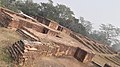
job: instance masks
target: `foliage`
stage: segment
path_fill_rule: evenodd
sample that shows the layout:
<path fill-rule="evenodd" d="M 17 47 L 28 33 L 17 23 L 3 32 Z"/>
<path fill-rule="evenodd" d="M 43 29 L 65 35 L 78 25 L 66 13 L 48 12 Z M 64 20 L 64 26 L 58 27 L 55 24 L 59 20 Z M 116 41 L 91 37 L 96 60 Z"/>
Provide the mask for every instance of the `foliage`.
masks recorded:
<path fill-rule="evenodd" d="M 100 26 L 100 30 L 105 33 L 105 34 L 108 40 L 109 39 L 113 39 L 111 38 L 116 37 L 120 35 L 120 28 L 117 28 L 111 24 L 105 25 L 106 24 L 101 24 Z"/>
<path fill-rule="evenodd" d="M 90 35 L 90 37 L 94 39 L 102 42 L 110 45 L 119 44 L 119 39 L 118 38 L 120 34 L 120 28 L 118 28 L 114 26 L 111 24 L 101 24 L 99 30 L 96 31 L 95 29 Z"/>
<path fill-rule="evenodd" d="M 112 42 L 107 40 L 109 39 L 107 39 L 105 33 L 97 30 L 94 30 L 90 35 L 89 33 L 89 37 L 100 42 L 104 44 L 106 44 L 110 45 L 111 43 Z"/>
<path fill-rule="evenodd" d="M 0 6 L 3 7 L 16 11 L 17 11 L 17 8 L 15 4 L 15 0 L 0 0 Z"/>
<path fill-rule="evenodd" d="M 89 21 L 83 19 L 85 18 L 81 17 L 80 18 L 81 24 L 86 28 L 84 29 L 88 32 L 87 33 L 86 32 L 87 36 L 95 40 L 99 41 L 104 44 L 112 45 L 116 45 L 120 44 L 120 42 L 118 38 L 120 34 L 120 28 L 118 28 L 114 26 L 111 24 L 101 24 L 99 30 L 92 30 L 92 23 Z"/>
<path fill-rule="evenodd" d="M 86 29 L 88 36 L 92 31 L 92 23 L 89 21 L 83 19 L 85 18 L 81 17 L 80 16 L 80 20 L 81 24 L 85 27 L 85 31 Z"/>

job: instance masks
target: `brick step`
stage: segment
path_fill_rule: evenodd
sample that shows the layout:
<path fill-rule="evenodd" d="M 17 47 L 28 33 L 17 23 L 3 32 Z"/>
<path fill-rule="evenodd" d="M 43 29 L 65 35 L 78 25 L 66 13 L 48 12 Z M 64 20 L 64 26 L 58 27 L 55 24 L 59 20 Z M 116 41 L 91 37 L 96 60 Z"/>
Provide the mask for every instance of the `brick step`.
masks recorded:
<path fill-rule="evenodd" d="M 20 62 L 19 61 L 21 56 L 22 58 L 23 56 L 24 51 L 25 47 L 24 49 L 24 44 L 21 40 L 16 42 L 14 44 L 8 48 L 8 50 L 10 54 L 14 61 Z"/>
<path fill-rule="evenodd" d="M 118 63 L 120 63 L 120 59 L 119 59 L 116 57 L 111 57 L 109 58 L 117 62 Z"/>
<path fill-rule="evenodd" d="M 18 44 L 14 45 L 16 46 L 18 50 L 22 53 L 24 53 L 24 48 L 20 47 L 20 45 Z"/>
<path fill-rule="evenodd" d="M 103 47 L 108 53 L 113 54 L 115 53 L 112 52 L 110 52 L 112 51 L 107 48 L 108 47 L 103 46 Z"/>
<path fill-rule="evenodd" d="M 115 64 L 120 66 L 120 64 L 112 59 L 108 57 L 104 57 L 109 60 Z"/>
<path fill-rule="evenodd" d="M 19 45 L 21 44 L 16 43 L 15 44 L 18 48 L 18 50 L 22 52 L 23 54 L 24 52 L 24 48 L 25 50 L 24 46 Z"/>
<path fill-rule="evenodd" d="M 39 39 L 35 37 L 26 31 L 21 29 L 17 29 L 17 32 L 22 36 L 33 41 L 37 41 Z"/>
<path fill-rule="evenodd" d="M 15 60 L 15 56 L 12 54 L 14 54 L 12 50 L 11 51 L 11 46 L 10 48 L 9 46 L 8 51 L 10 54 L 10 55 L 13 59 L 14 60 Z"/>
<path fill-rule="evenodd" d="M 13 47 L 9 47 L 9 50 L 13 59 L 16 60 L 18 56 L 17 55 Z"/>
<path fill-rule="evenodd" d="M 23 31 L 24 30 L 35 37 L 38 41 L 40 39 L 34 34 L 30 31 L 29 31 L 27 27 L 22 27 Z"/>
<path fill-rule="evenodd" d="M 18 40 L 18 44 L 20 44 L 20 46 L 24 48 L 25 45 L 21 39 L 19 42 Z"/>
<path fill-rule="evenodd" d="M 86 43 L 82 40 L 76 35 L 75 34 L 71 34 L 69 35 L 83 44 L 83 45 L 92 50 L 91 46 L 88 46 L 87 43 Z"/>
<path fill-rule="evenodd" d="M 14 51 L 15 52 L 17 57 L 16 56 L 16 61 L 18 61 L 20 54 L 16 47 L 15 48 L 15 44 L 14 43 L 12 47 Z"/>
<path fill-rule="evenodd" d="M 20 49 L 16 44 L 13 44 L 15 49 L 16 49 L 16 50 L 18 54 L 18 55 L 22 56 L 23 54 L 23 53 Z"/>

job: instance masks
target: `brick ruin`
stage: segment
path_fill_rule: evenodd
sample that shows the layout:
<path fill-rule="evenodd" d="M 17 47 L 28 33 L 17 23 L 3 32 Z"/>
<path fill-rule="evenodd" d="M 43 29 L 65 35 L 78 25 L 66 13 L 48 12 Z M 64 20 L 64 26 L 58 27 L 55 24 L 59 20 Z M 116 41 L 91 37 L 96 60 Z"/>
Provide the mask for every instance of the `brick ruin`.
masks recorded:
<path fill-rule="evenodd" d="M 117 56 L 116 56 L 117 53 L 110 48 L 109 46 L 104 46 L 106 45 L 100 44 L 100 43 L 85 36 L 83 36 L 79 34 L 75 33 L 68 29 L 60 25 L 56 22 L 46 18 L 42 17 L 40 17 L 36 19 L 26 16 L 22 14 L 16 13 L 10 10 L 4 8 L 0 8 L 0 26 L 8 28 L 15 29 L 19 34 L 27 39 L 29 39 L 28 41 L 24 40 L 19 40 L 21 41 L 15 42 L 11 47 L 10 45 L 9 49 L 8 49 L 12 58 L 19 63 L 25 63 L 26 59 L 32 58 L 36 58 L 40 56 L 53 56 L 58 57 L 67 56 L 71 56 L 78 60 L 79 61 L 84 63 L 93 62 L 94 62 L 93 64 L 99 67 L 99 66 L 110 67 L 110 65 L 108 65 L 106 61 L 104 64 L 96 63 L 96 60 L 94 60 L 95 56 L 96 55 L 101 56 L 103 58 L 107 59 L 109 61 L 114 60 L 112 63 L 114 63 L 111 67 L 115 65 L 119 65 L 119 62 L 115 60 L 120 58 Z M 79 46 L 69 46 L 65 43 L 59 43 L 55 41 L 50 40 L 51 42 L 49 43 L 40 41 L 43 40 L 49 40 L 44 37 L 50 36 L 59 38 L 64 39 L 64 37 L 60 37 L 61 33 L 64 33 L 66 37 L 67 36 L 71 37 L 71 42 L 72 40 L 72 38 L 76 40 L 76 42 L 79 42 L 78 45 L 81 44 L 85 46 L 83 47 Z M 37 35 L 37 33 L 41 34 L 44 38 L 39 38 L 41 37 Z M 106 57 L 106 55 L 108 55 L 113 56 L 113 58 L 109 57 L 110 56 Z M 88 49 L 84 49 L 84 47 L 87 47 Z M 105 57 L 103 56 L 100 55 L 105 55 Z M 91 50 L 88 50 L 89 48 Z M 93 52 L 94 50 L 95 52 L 95 53 Z M 113 55 L 114 54 L 115 54 L 115 56 Z"/>
<path fill-rule="evenodd" d="M 3 20 L 0 22 L 0 26 L 1 25 L 5 27 L 12 28 L 21 29 L 23 27 L 31 28 L 37 31 L 42 33 L 47 34 L 54 36 L 56 36 L 58 33 L 58 31 L 55 31 L 55 30 L 48 27 L 39 23 L 40 22 L 34 21 L 23 15 L 22 18 L 20 14 L 15 13 L 11 11 L 9 11 L 5 9 L 1 8 L 1 12 L 0 13 L 4 15 L 0 18 L 0 20 Z M 3 21 L 6 20 L 8 21 Z"/>
<path fill-rule="evenodd" d="M 18 13 L 16 13 L 7 9 L 1 8 L 0 11 L 1 15 L 4 15 L 2 16 L 1 16 L 0 21 L 1 19 L 0 25 L 5 26 L 3 27 L 14 28 L 19 29 L 25 26 L 26 27 L 31 28 L 39 32 L 47 34 L 45 33 L 47 33 L 51 35 L 56 36 L 57 35 L 59 31 L 63 32 L 69 35 L 71 32 L 70 30 L 58 24 L 57 22 L 53 21 L 52 21 L 48 19 L 41 18 L 42 20 L 38 22 L 38 21 L 34 19 L 34 20 L 28 17 Z M 4 21 L 5 20 L 7 21 Z"/>
<path fill-rule="evenodd" d="M 11 56 L 14 60 L 20 64 L 21 63 L 23 63 L 24 64 L 27 59 L 34 58 L 39 58 L 39 56 L 54 56 L 56 57 L 69 56 L 76 58 L 77 60 L 81 62 L 86 63 L 91 61 L 92 57 L 94 57 L 94 54 L 87 52 L 84 50 L 78 47 L 67 46 L 62 44 L 54 43 L 44 43 L 36 41 L 31 41 L 21 40 L 17 42 L 16 42 L 11 46 L 10 46 L 8 50 Z"/>

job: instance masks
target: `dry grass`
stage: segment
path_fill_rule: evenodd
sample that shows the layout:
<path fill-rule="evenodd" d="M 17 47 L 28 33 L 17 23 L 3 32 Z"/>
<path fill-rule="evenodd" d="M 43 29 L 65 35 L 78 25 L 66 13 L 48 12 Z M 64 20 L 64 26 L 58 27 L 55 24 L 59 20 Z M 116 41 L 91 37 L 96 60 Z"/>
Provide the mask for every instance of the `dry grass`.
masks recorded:
<path fill-rule="evenodd" d="M 8 53 L 6 48 L 10 45 L 19 40 L 20 40 L 20 36 L 14 31 L 10 29 L 2 28 L 0 26 L 0 67 L 13 67 L 11 62 L 12 62 L 10 57 Z"/>

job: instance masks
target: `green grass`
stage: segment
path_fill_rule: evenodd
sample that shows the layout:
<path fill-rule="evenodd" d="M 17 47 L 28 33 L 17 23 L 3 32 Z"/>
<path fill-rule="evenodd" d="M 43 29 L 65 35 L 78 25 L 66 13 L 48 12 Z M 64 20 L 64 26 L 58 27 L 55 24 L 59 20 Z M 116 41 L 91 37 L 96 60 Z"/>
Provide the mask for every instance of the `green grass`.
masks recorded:
<path fill-rule="evenodd" d="M 0 26 L 0 67 L 13 67 L 12 64 L 13 66 L 12 59 L 9 54 L 7 50 L 8 46 L 12 45 L 13 43 L 21 39 L 19 35 L 13 30 L 5 28 L 1 28 Z"/>

